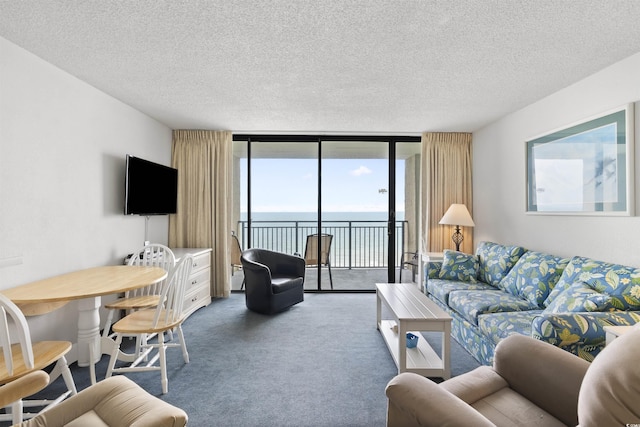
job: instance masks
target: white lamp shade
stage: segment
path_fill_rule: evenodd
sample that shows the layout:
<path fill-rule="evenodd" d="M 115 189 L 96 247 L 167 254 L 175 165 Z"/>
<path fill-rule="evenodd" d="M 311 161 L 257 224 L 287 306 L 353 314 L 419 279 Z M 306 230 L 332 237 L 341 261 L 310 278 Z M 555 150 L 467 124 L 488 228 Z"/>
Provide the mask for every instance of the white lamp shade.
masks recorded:
<path fill-rule="evenodd" d="M 459 226 L 474 227 L 475 225 L 471 216 L 468 210 L 464 204 L 452 204 L 446 212 L 438 224 L 445 225 L 454 225 Z"/>

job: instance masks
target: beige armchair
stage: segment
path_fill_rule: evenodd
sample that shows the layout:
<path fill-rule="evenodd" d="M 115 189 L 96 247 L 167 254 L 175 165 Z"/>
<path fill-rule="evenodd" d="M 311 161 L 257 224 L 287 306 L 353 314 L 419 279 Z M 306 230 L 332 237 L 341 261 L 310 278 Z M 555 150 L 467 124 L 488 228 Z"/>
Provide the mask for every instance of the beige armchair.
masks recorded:
<path fill-rule="evenodd" d="M 515 335 L 500 342 L 496 349 L 493 367 L 484 366 L 439 384 L 416 374 L 402 373 L 391 380 L 386 389 L 388 400 L 387 426 L 394 427 L 425 426 L 509 426 L 517 425 L 538 426 L 610 426 L 640 423 L 640 372 L 637 361 L 640 354 L 640 325 L 615 340 L 602 351 L 591 364 L 557 347 L 525 336 Z"/>
<path fill-rule="evenodd" d="M 187 423 L 187 414 L 181 409 L 173 406 L 149 394 L 132 381 L 123 376 L 115 376 L 95 384 L 31 419 L 18 424 L 19 427 L 58 427 L 91 426 L 120 427 L 128 426 L 143 427 L 184 427 Z M 30 395 L 43 388 L 48 382 L 48 375 L 43 371 L 36 371 L 0 387 L 0 405 L 5 406 L 14 401 Z"/>

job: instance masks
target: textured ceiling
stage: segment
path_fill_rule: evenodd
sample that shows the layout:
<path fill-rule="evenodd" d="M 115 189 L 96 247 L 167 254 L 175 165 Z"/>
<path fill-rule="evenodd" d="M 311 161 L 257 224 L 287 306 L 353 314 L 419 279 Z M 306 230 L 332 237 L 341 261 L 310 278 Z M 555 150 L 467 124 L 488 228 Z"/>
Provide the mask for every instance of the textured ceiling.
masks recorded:
<path fill-rule="evenodd" d="M 74 1 L 0 0 L 0 35 L 84 81 L 174 128 L 228 129 L 237 132 L 293 133 L 418 133 L 422 131 L 472 131 L 640 51 L 640 0 L 595 1 L 427 0 L 276 0 L 260 1 L 200 0 Z"/>

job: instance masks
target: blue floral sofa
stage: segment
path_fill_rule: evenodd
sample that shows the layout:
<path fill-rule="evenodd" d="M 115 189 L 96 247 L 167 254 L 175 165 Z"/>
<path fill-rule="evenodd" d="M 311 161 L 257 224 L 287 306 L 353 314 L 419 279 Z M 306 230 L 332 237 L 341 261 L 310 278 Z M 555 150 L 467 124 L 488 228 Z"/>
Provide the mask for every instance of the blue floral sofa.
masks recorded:
<path fill-rule="evenodd" d="M 452 336 L 482 364 L 492 365 L 494 349 L 498 342 L 512 334 L 523 334 L 558 346 L 587 360 L 591 361 L 605 345 L 605 325 L 630 325 L 640 322 L 640 268 L 636 268 L 607 263 L 577 256 L 570 259 L 533 251 L 517 246 L 509 246 L 488 242 L 481 242 L 475 255 L 446 250 L 442 262 L 429 262 L 425 267 L 425 281 L 423 291 L 453 317 Z"/>

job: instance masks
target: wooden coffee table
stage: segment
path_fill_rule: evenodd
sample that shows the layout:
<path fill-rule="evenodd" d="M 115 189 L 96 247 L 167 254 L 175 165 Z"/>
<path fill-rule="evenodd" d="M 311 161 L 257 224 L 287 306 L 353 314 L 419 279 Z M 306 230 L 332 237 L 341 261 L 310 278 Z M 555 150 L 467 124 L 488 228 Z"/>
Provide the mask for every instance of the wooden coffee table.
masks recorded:
<path fill-rule="evenodd" d="M 398 373 L 407 372 L 412 372 L 429 377 L 440 377 L 446 379 L 450 378 L 451 373 L 450 364 L 450 347 L 451 317 L 419 290 L 415 284 L 405 283 L 394 284 L 380 283 L 376 285 L 377 303 L 377 327 L 380 331 L 398 368 Z M 422 331 L 434 331 L 442 333 L 442 350 L 439 356 L 420 333 Z M 417 348 L 406 348 L 406 335 L 408 331 L 419 337 Z M 392 319 L 382 319 L 382 306 L 383 302 Z"/>

